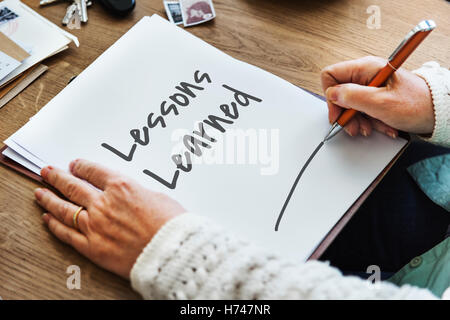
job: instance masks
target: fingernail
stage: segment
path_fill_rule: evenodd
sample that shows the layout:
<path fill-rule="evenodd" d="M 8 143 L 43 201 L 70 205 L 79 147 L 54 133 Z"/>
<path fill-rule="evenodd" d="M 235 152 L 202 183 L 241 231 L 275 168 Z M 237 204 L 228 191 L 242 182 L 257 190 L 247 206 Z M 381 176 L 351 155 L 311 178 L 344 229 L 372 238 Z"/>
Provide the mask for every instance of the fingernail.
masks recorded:
<path fill-rule="evenodd" d="M 360 130 L 362 131 L 362 135 L 365 137 L 369 136 L 368 135 L 366 130 L 364 129 Z"/>
<path fill-rule="evenodd" d="M 353 138 L 353 134 L 346 128 L 344 128 L 344 129 L 348 135 L 352 136 Z"/>
<path fill-rule="evenodd" d="M 332 103 L 336 103 L 338 98 L 337 96 L 337 92 L 336 88 L 332 87 L 329 87 L 326 91 L 325 93 L 327 100 L 331 101 Z"/>
<path fill-rule="evenodd" d="M 44 192 L 45 191 L 41 188 L 38 188 L 34 190 L 34 192 L 36 199 L 41 200 L 42 196 Z"/>
<path fill-rule="evenodd" d="M 72 161 L 69 165 L 69 171 L 72 172 L 73 172 L 73 169 L 75 164 L 77 160 Z"/>
<path fill-rule="evenodd" d="M 391 138 L 396 139 L 397 137 L 396 133 L 392 131 L 389 131 L 388 134 Z"/>
<path fill-rule="evenodd" d="M 41 176 L 43 179 L 47 179 L 48 173 L 54 168 L 51 166 L 46 166 L 48 167 L 44 167 L 41 171 Z"/>
<path fill-rule="evenodd" d="M 48 214 L 47 213 L 43 213 L 45 214 L 41 214 L 43 215 L 41 216 L 43 220 L 47 225 L 50 218 Z"/>

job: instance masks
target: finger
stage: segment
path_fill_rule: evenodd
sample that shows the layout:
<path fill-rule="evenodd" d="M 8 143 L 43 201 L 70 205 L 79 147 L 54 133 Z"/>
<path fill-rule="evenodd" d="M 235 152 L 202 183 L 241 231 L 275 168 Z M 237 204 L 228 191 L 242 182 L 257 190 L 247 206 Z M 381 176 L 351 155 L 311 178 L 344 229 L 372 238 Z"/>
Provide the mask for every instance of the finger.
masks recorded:
<path fill-rule="evenodd" d="M 354 60 L 337 63 L 324 68 L 321 73 L 321 79 L 322 87 L 325 92 L 328 87 L 343 83 L 355 83 L 365 85 L 369 83 L 380 69 L 386 64 L 386 60 L 378 57 L 370 56 Z"/>
<path fill-rule="evenodd" d="M 88 252 L 88 239 L 83 235 L 74 229 L 70 228 L 48 213 L 47 213 L 42 216 L 44 221 L 47 225 L 49 229 L 58 239 L 67 244 L 73 247 L 83 255 L 87 256 Z"/>
<path fill-rule="evenodd" d="M 359 126 L 361 135 L 365 137 L 371 135 L 372 131 L 372 126 L 370 120 L 365 117 L 366 116 L 359 114 L 361 115 L 358 115 Z"/>
<path fill-rule="evenodd" d="M 77 204 L 84 206 L 85 208 L 89 208 L 90 204 L 94 201 L 99 192 L 90 186 L 85 182 L 77 178 L 71 174 L 59 169 L 49 166 L 41 169 L 41 175 L 43 179 L 58 190 L 71 201 Z"/>
<path fill-rule="evenodd" d="M 328 112 L 329 120 L 330 124 L 334 123 L 339 117 L 344 110 L 344 109 L 338 106 L 330 101 L 327 100 L 327 102 L 329 113 Z"/>
<path fill-rule="evenodd" d="M 394 139 L 398 137 L 398 131 L 395 129 L 387 125 L 383 122 L 377 119 L 371 118 L 370 121 L 374 129 L 378 131 L 379 132 L 383 133 Z"/>
<path fill-rule="evenodd" d="M 375 118 L 383 117 L 386 111 L 386 104 L 383 102 L 389 100 L 388 98 L 390 94 L 384 87 L 379 88 L 375 87 L 371 87 L 350 83 L 344 84 L 328 88 L 326 92 L 327 100 L 343 108 L 352 109 L 363 112 Z"/>
<path fill-rule="evenodd" d="M 78 159 L 70 163 L 69 167 L 72 174 L 90 183 L 99 189 L 103 190 L 107 187 L 108 182 L 118 177 L 117 173 L 98 164 L 86 160 Z"/>
<path fill-rule="evenodd" d="M 74 228 L 73 218 L 79 207 L 67 201 L 62 199 L 55 194 L 51 190 L 39 188 L 35 190 L 35 196 L 38 203 L 42 207 L 56 218 L 67 226 Z M 85 234 L 87 233 L 88 221 L 88 215 L 86 210 L 82 210 L 78 215 L 77 221 L 80 231 Z"/>
<path fill-rule="evenodd" d="M 353 136 L 357 136 L 360 130 L 359 123 L 357 117 L 353 117 L 345 126 L 344 129 L 346 132 L 348 134 L 353 137 Z"/>

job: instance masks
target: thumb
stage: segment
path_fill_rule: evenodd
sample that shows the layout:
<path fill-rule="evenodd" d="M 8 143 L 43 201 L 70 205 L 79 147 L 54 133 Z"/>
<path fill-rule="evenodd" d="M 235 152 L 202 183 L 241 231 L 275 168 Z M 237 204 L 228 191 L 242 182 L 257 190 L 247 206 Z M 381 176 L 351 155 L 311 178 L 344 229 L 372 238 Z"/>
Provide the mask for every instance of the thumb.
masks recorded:
<path fill-rule="evenodd" d="M 333 87 L 329 87 L 325 92 L 327 100 L 338 106 L 348 109 L 354 109 L 365 113 L 373 117 L 377 117 L 379 115 L 379 111 L 382 110 L 387 92 L 386 88 L 371 87 L 352 83 L 347 83 L 345 84 L 341 84 Z"/>

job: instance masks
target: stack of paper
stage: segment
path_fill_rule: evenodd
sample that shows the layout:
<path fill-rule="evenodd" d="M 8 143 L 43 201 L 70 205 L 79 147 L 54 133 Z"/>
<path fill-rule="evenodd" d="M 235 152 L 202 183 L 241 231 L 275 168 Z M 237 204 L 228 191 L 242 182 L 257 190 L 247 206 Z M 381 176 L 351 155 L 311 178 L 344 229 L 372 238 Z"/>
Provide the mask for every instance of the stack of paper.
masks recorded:
<path fill-rule="evenodd" d="M 70 42 L 74 42 L 78 46 L 79 44 L 77 38 L 63 30 L 41 16 L 18 0 L 5 0 L 0 3 L 0 108 L 19 92 L 47 69 L 45 66 L 38 65 L 41 61 L 67 48 Z"/>
<path fill-rule="evenodd" d="M 375 132 L 370 138 L 339 135 L 323 147 L 310 164 L 291 199 L 278 232 L 273 227 L 298 172 L 329 129 L 326 102 L 276 76 L 254 66 L 238 61 L 156 15 L 142 19 L 44 107 L 22 128 L 5 141 L 8 147 L 3 154 L 36 173 L 44 166 L 50 164 L 67 170 L 71 160 L 83 158 L 100 163 L 133 178 L 150 189 L 165 193 L 177 200 L 189 211 L 210 217 L 235 233 L 273 251 L 303 259 L 307 257 L 329 231 L 402 148 L 407 142 L 401 138 L 394 140 Z"/>

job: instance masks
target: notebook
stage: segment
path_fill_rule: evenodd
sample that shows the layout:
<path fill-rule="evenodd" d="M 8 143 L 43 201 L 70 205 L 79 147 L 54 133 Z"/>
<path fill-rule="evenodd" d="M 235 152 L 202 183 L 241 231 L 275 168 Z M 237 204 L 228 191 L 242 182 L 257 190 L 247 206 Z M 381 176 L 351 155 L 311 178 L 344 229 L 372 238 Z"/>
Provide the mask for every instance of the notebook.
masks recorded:
<path fill-rule="evenodd" d="M 300 169 L 329 129 L 326 103 L 318 97 L 264 70 L 233 58 L 186 31 L 173 25 L 158 15 L 143 18 L 46 105 L 24 126 L 5 141 L 2 162 L 36 179 L 41 167 L 50 164 L 67 170 L 71 159 L 83 158 L 100 163 L 131 177 L 149 189 L 165 193 L 177 200 L 190 212 L 209 217 L 236 235 L 290 259 L 300 261 L 319 257 L 409 143 L 405 138 L 392 139 L 377 133 L 370 136 L 353 138 L 341 133 L 323 147 L 308 167 L 290 201 L 278 231 L 274 229 L 277 217 Z"/>

